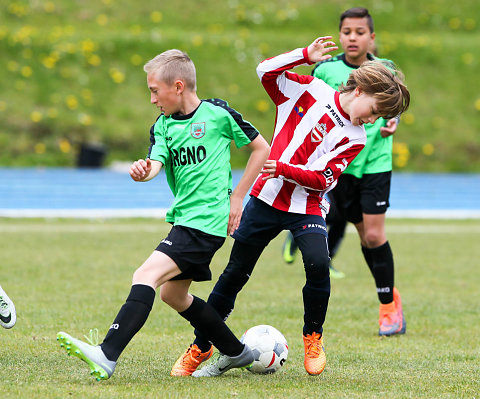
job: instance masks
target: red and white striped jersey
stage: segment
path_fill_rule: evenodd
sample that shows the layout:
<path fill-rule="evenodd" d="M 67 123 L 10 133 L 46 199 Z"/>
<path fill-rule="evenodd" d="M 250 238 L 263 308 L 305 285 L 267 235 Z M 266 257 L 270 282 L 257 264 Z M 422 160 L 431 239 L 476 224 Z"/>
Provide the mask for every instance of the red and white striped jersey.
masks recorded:
<path fill-rule="evenodd" d="M 349 117 L 340 106 L 339 97 L 340 93 L 334 90 L 323 81 L 312 76 L 298 75 L 287 70 L 299 65 L 309 64 L 307 48 L 299 49 L 265 60 L 258 65 L 257 72 L 266 91 L 276 105 L 276 120 L 269 159 L 278 161 L 275 178 L 264 181 L 261 174 L 254 184 L 251 194 L 277 209 L 294 213 L 326 216 L 329 206 L 322 196 L 336 185 L 338 177 L 355 157 L 365 147 L 366 135 L 363 126 L 353 126 Z"/>

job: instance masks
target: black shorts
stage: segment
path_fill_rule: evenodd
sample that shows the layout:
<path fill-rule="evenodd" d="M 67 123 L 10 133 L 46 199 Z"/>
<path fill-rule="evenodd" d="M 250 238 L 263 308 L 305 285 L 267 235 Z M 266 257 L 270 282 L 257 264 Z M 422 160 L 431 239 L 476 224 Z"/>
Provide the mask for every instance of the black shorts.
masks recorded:
<path fill-rule="evenodd" d="M 208 234 L 197 229 L 176 225 L 172 227 L 167 237 L 157 246 L 156 250 L 164 253 L 174 261 L 182 272 L 170 280 L 182 280 L 191 279 L 194 281 L 202 281 L 211 280 L 212 276 L 209 266 L 214 255 L 218 249 L 222 246 L 225 241 L 225 237 L 221 237 Z"/>
<path fill-rule="evenodd" d="M 389 201 L 391 178 L 391 172 L 386 172 L 371 174 L 364 174 L 361 179 L 349 174 L 344 174 L 340 175 L 336 187 L 328 194 L 334 197 L 335 202 L 338 209 L 348 221 L 355 224 L 363 221 L 363 214 L 385 214 L 389 205 Z"/>
<path fill-rule="evenodd" d="M 318 233 L 327 236 L 327 232 L 325 220 L 319 215 L 310 215 L 287 212 L 276 209 L 255 197 L 251 197 L 244 209 L 239 227 L 231 237 L 241 242 L 261 247 L 266 247 L 270 241 L 278 235 L 283 230 L 290 230 L 294 237 L 309 233 Z"/>

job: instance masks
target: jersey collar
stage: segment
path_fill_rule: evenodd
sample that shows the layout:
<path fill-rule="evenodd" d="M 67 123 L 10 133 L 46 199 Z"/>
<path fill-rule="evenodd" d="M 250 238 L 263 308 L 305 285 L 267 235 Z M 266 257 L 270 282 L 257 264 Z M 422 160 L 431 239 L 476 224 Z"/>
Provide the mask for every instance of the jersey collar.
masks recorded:
<path fill-rule="evenodd" d="M 203 101 L 204 100 L 201 100 L 199 106 L 189 114 L 182 114 L 176 113 L 171 115 L 172 119 L 179 120 L 186 120 L 192 118 L 201 105 Z"/>
<path fill-rule="evenodd" d="M 354 69 L 358 69 L 359 66 L 358 65 L 354 65 L 348 62 L 346 59 L 345 53 L 343 53 L 339 55 L 339 58 L 349 67 Z M 370 62 L 371 61 L 375 60 L 375 58 L 371 53 L 367 53 L 367 58 Z"/>

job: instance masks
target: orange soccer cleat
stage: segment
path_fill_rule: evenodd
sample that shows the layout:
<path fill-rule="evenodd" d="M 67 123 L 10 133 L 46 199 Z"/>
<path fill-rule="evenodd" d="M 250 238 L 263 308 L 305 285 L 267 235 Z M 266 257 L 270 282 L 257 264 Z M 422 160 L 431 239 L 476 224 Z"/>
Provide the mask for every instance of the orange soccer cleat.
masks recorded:
<path fill-rule="evenodd" d="M 197 368 L 201 363 L 210 358 L 213 352 L 213 345 L 208 352 L 201 352 L 201 351 L 196 344 L 192 344 L 180 357 L 176 362 L 173 367 L 171 371 L 171 376 L 190 376 Z"/>
<path fill-rule="evenodd" d="M 388 304 L 380 304 L 379 313 L 379 336 L 389 336 L 399 334 L 404 334 L 406 331 L 406 324 L 403 313 L 401 298 L 398 290 L 394 287 L 393 292 L 394 301 Z"/>
<path fill-rule="evenodd" d="M 323 335 L 318 333 L 314 332 L 311 335 L 309 334 L 303 336 L 305 350 L 305 354 L 304 365 L 307 372 L 311 375 L 318 375 L 322 373 L 326 365 L 326 359 L 325 350 L 323 344 Z"/>

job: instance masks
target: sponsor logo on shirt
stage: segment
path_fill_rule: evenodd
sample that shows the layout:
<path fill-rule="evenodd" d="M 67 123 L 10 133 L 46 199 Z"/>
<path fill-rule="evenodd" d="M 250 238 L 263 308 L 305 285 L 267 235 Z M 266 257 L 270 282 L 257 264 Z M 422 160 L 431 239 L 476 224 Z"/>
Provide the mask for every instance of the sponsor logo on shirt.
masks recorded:
<path fill-rule="evenodd" d="M 177 150 L 178 149 L 170 149 L 171 156 L 172 158 L 173 166 L 186 165 L 201 163 L 206 157 L 206 148 L 203 146 L 192 146 L 190 147 L 181 147 Z"/>
<path fill-rule="evenodd" d="M 338 124 L 339 125 L 342 127 L 344 127 L 344 123 L 329 103 L 328 105 L 327 103 L 326 107 L 329 111 L 332 116 Z"/>
<path fill-rule="evenodd" d="M 196 139 L 198 139 L 202 138 L 205 134 L 205 122 L 198 122 L 196 123 L 192 123 L 191 126 L 191 136 Z"/>

